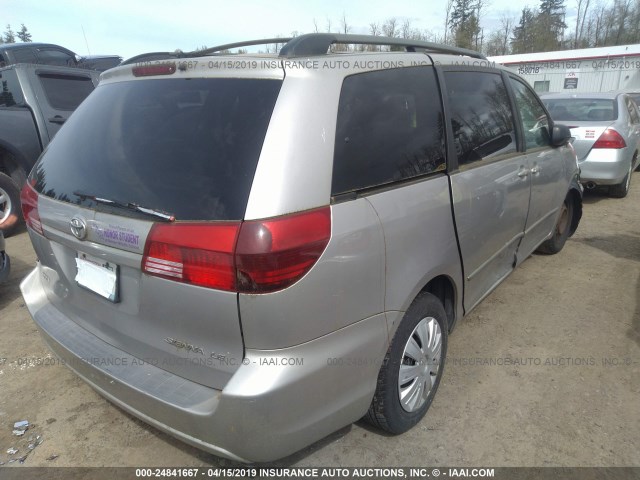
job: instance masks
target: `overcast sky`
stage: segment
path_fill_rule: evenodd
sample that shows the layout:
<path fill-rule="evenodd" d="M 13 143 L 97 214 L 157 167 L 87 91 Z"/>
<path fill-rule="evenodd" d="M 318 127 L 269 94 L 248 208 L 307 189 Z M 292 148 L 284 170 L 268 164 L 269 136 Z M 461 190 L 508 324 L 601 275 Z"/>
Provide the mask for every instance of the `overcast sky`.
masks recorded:
<path fill-rule="evenodd" d="M 24 22 L 33 37 L 33 41 L 59 44 L 81 54 L 117 54 L 126 58 L 148 51 L 172 51 L 178 48 L 186 51 L 201 47 L 252 39 L 291 35 L 292 31 L 307 33 L 314 31 L 314 17 L 321 31 L 326 31 L 327 19 L 331 19 L 333 32 L 339 30 L 341 16 L 345 14 L 352 33 L 368 33 L 368 24 L 396 17 L 400 23 L 409 18 L 413 27 L 442 33 L 444 26 L 446 0 L 388 0 L 384 1 L 346 0 L 276 0 L 268 1 L 252 0 L 235 2 L 211 0 L 102 0 L 1 0 L 3 18 L 16 32 Z M 523 7 L 527 5 L 537 8 L 539 1 L 503 0 L 488 0 L 482 23 L 486 33 L 499 25 L 499 19 L 505 14 L 517 18 Z"/>

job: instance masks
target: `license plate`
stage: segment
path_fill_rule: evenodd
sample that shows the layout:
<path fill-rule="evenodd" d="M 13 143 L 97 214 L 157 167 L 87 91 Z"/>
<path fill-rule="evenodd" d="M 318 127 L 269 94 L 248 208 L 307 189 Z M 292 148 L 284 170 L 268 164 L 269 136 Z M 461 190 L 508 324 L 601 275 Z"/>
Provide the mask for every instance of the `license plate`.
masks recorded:
<path fill-rule="evenodd" d="M 78 285 L 99 295 L 113 302 L 118 302 L 118 265 L 78 251 L 78 256 L 76 257 L 77 273 L 75 280 Z"/>

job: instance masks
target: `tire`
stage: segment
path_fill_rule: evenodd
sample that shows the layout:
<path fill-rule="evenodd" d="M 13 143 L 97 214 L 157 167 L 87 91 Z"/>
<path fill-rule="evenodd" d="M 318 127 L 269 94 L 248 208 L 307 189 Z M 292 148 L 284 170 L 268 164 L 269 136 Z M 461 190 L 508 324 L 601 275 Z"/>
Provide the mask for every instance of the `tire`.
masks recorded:
<path fill-rule="evenodd" d="M 609 196 L 616 198 L 622 198 L 626 197 L 629 191 L 630 183 L 633 170 L 633 166 L 634 160 L 632 160 L 629 166 L 629 170 L 621 183 L 613 186 L 609 187 Z"/>
<path fill-rule="evenodd" d="M 538 247 L 536 252 L 549 255 L 559 253 L 563 248 L 571 232 L 571 227 L 574 215 L 574 206 L 573 201 L 568 195 L 564 201 L 556 224 L 552 236 Z"/>
<path fill-rule="evenodd" d="M 443 305 L 435 296 L 429 293 L 421 293 L 414 301 L 405 314 L 391 342 L 379 374 L 375 393 L 365 420 L 377 427 L 393 434 L 399 434 L 405 432 L 414 426 L 424 417 L 432 402 L 442 377 L 447 350 L 448 334 L 446 315 Z M 408 377 L 402 385 L 399 381 L 400 369 Z M 402 393 L 405 401 L 400 401 Z"/>
<path fill-rule="evenodd" d="M 0 228 L 6 236 L 9 236 L 22 219 L 20 200 L 20 189 L 12 178 L 3 173 L 0 173 Z"/>

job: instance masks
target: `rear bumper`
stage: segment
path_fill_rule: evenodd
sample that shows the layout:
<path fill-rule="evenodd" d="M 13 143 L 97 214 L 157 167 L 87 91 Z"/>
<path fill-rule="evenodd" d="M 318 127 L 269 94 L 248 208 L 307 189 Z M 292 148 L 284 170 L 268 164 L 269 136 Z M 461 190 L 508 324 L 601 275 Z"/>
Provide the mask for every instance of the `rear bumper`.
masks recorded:
<path fill-rule="evenodd" d="M 242 365 L 222 390 L 213 389 L 190 381 L 166 371 L 154 364 L 146 363 L 108 344 L 70 320 L 48 301 L 37 268 L 20 284 L 25 302 L 43 338 L 57 357 L 102 395 L 126 411 L 178 439 L 219 456 L 242 462 L 265 462 L 284 457 L 359 419 L 367 410 L 374 393 L 378 370 L 387 347 L 387 328 L 383 313 L 366 319 L 331 334 L 301 345 L 281 350 L 265 351 L 247 350 Z M 360 360 L 335 362 L 334 358 Z"/>
<path fill-rule="evenodd" d="M 584 161 L 579 162 L 581 183 L 585 184 L 592 182 L 598 185 L 614 185 L 622 183 L 628 171 L 630 159 L 625 156 L 626 149 L 615 150 L 613 149 L 596 149 L 591 151 Z"/>

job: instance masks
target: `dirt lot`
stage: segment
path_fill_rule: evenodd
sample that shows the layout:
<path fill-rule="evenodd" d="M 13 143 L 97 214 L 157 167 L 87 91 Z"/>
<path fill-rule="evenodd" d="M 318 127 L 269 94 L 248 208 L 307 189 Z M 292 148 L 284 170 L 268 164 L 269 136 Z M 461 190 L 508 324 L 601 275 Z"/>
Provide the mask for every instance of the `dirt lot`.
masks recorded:
<path fill-rule="evenodd" d="M 639 399 L 640 389 L 640 173 L 635 173 L 630 195 L 621 201 L 596 193 L 586 195 L 584 217 L 578 231 L 558 256 L 532 256 L 456 328 L 450 339 L 448 361 L 442 385 L 426 418 L 413 430 L 399 437 L 384 436 L 359 422 L 278 463 L 282 466 L 406 466 L 410 465 L 494 466 L 640 466 L 640 431 Z M 10 282 L 0 288 L 0 358 L 7 358 L 0 366 L 0 461 L 8 461 L 7 448 L 14 446 L 24 451 L 26 441 L 12 435 L 13 422 L 27 418 L 34 426 L 25 437 L 37 433 L 44 440 L 26 460 L 24 466 L 188 466 L 225 465 L 224 461 L 186 445 L 150 427 L 107 402 L 64 367 L 38 365 L 37 360 L 50 357 L 19 295 L 19 283 L 36 261 L 26 233 L 22 232 L 6 241 L 14 264 Z"/>

